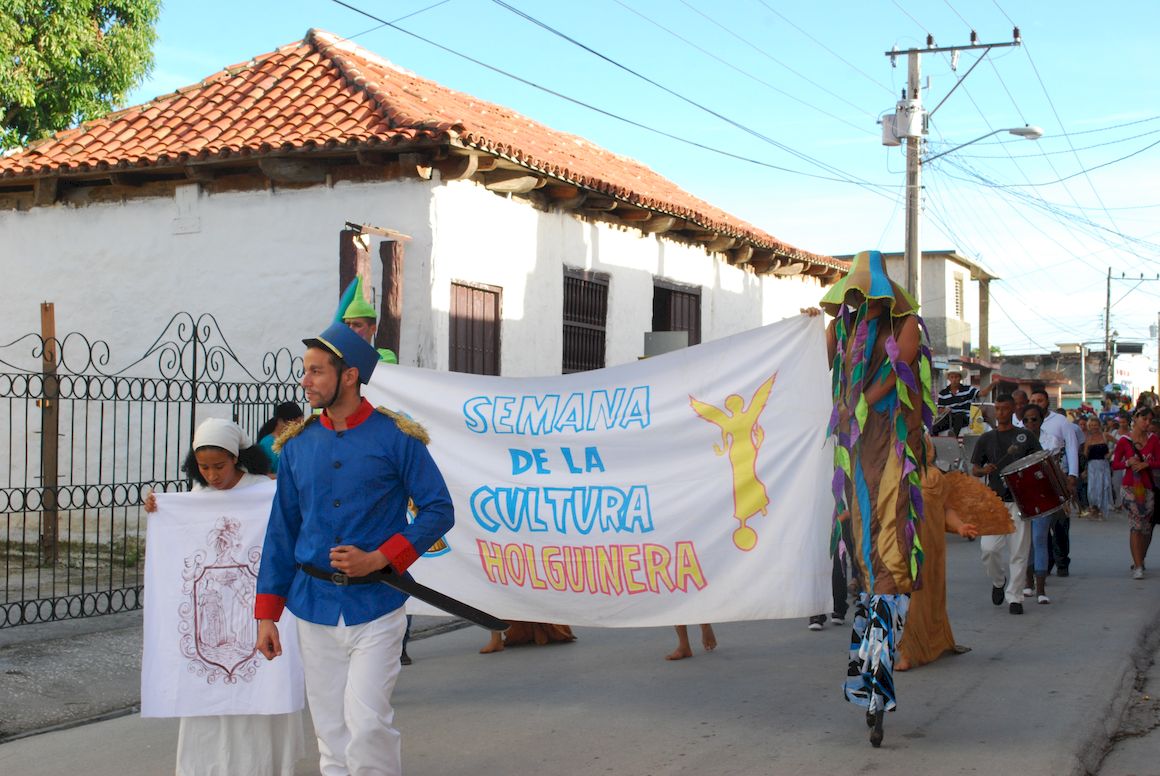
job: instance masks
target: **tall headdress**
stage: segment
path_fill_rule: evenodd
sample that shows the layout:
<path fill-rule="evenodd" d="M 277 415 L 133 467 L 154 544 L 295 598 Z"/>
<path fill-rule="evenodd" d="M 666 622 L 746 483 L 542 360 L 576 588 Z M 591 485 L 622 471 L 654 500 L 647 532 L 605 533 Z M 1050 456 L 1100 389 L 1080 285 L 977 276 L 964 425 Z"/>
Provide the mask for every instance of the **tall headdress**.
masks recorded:
<path fill-rule="evenodd" d="M 917 302 L 911 295 L 888 276 L 883 255 L 877 251 L 864 251 L 857 254 L 854 258 L 850 272 L 831 288 L 821 300 L 820 305 L 829 315 L 837 317 L 850 291 L 857 291 L 866 299 L 880 299 L 888 302 L 892 316 L 897 317 L 917 313 L 919 306 Z"/>
<path fill-rule="evenodd" d="M 355 279 L 348 285 L 341 297 L 336 312 L 335 321 L 339 322 L 359 318 L 366 318 L 377 319 L 377 313 L 367 300 L 364 294 L 361 276 L 356 275 Z"/>

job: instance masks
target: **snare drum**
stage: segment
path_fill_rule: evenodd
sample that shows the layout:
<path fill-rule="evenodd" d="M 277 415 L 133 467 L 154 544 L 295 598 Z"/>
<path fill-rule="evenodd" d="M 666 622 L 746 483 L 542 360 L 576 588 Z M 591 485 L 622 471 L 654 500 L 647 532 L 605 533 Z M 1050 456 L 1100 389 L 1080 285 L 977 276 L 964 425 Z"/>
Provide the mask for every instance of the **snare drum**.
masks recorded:
<path fill-rule="evenodd" d="M 1069 497 L 1069 488 L 1057 460 L 1051 451 L 1039 451 L 1020 459 L 1001 470 L 1000 476 L 1010 491 L 1024 519 L 1062 514 Z"/>

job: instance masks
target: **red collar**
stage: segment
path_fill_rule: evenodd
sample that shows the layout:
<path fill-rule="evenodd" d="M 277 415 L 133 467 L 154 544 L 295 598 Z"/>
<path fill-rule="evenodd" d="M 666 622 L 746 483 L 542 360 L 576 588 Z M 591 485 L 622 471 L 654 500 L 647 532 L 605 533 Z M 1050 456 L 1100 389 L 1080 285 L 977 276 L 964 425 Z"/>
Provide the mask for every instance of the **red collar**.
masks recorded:
<path fill-rule="evenodd" d="M 362 398 L 360 405 L 354 414 L 348 416 L 345 420 L 346 431 L 352 429 L 368 419 L 374 413 L 374 408 L 366 398 Z M 329 414 L 329 410 L 324 410 L 319 418 L 322 425 L 331 430 L 334 430 L 334 426 Z"/>

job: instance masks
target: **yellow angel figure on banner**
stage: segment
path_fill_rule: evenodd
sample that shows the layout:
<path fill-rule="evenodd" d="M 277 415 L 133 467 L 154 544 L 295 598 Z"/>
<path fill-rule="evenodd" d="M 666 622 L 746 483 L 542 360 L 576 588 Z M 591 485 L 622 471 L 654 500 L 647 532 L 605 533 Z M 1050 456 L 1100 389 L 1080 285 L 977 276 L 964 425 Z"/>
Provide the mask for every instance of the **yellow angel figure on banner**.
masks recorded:
<path fill-rule="evenodd" d="M 757 475 L 757 456 L 765 436 L 758 420 L 767 403 L 777 376 L 776 372 L 758 387 L 747 408 L 744 399 L 740 394 L 731 394 L 724 401 L 724 410 L 690 396 L 690 407 L 703 419 L 720 427 L 721 443 L 712 447 L 717 456 L 727 455 L 732 468 L 734 499 L 734 517 L 740 524 L 734 531 L 732 538 L 736 547 L 744 551 L 752 550 L 757 544 L 757 534 L 746 522 L 757 514 L 766 515 L 770 501 L 764 484 Z"/>

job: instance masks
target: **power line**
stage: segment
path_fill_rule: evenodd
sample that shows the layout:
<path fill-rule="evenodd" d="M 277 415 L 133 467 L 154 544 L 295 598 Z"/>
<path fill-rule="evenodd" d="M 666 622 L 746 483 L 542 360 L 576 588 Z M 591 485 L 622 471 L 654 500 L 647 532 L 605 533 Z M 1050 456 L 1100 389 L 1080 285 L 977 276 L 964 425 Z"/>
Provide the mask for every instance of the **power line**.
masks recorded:
<path fill-rule="evenodd" d="M 1073 149 L 1062 149 L 1055 151 L 1040 151 L 1036 153 L 1012 155 L 1008 154 L 1004 156 L 992 154 L 973 154 L 967 153 L 957 154 L 958 158 L 990 159 L 999 159 L 1010 158 L 1027 159 L 1042 156 L 1050 156 L 1073 153 Z M 1144 137 L 1160 134 L 1160 129 L 1081 147 L 1074 150 L 1090 150 L 1115 145 Z M 978 144 L 981 145 L 1019 145 L 1018 141 L 1011 140 L 990 144 Z"/>
<path fill-rule="evenodd" d="M 498 6 L 589 53 L 619 69 L 624 71 L 689 105 L 717 118 L 746 133 L 832 174 L 845 177 L 848 182 L 863 186 L 874 186 L 870 182 L 846 172 L 777 141 L 772 138 L 694 100 L 644 75 L 600 52 L 501 0 L 491 0 Z"/>
<path fill-rule="evenodd" d="M 822 42 L 797 25 L 781 13 L 772 7 L 764 0 L 759 0 L 760 4 L 772 13 L 780 18 L 813 42 L 861 75 L 875 85 L 885 90 L 893 96 L 896 93 L 894 89 L 883 84 L 828 47 Z"/>
<path fill-rule="evenodd" d="M 1055 220 L 1069 230 L 1078 227 L 1088 227 L 1086 232 L 1089 236 L 1099 238 L 1101 232 L 1120 238 L 1126 243 L 1139 244 L 1142 248 L 1160 252 L 1160 245 L 1111 229 L 1088 218 L 1060 212 L 1048 202 L 1032 192 L 1027 192 L 1002 185 L 988 179 L 962 162 L 944 156 L 943 162 L 965 173 L 970 178 L 964 178 L 943 172 L 949 177 L 966 182 L 975 182 L 996 190 L 1005 195 L 1017 200 L 1021 200 L 1052 216 Z M 1129 252 L 1144 260 L 1154 262 L 1156 259 L 1141 255 L 1121 245 L 1113 246 Z"/>
<path fill-rule="evenodd" d="M 392 23 L 397 23 L 421 14 L 452 1 L 450 0 L 439 0 L 437 2 L 392 20 Z M 343 38 L 349 41 L 380 29 L 386 24 L 379 24 L 375 26 L 358 33 Z"/>
<path fill-rule="evenodd" d="M 546 87 L 438 43 L 392 23 L 342 0 L 330 0 L 334 3 L 373 20 L 396 31 L 493 72 L 537 90 L 612 119 L 648 132 L 712 153 L 765 168 L 819 180 L 857 185 L 881 196 L 890 197 L 887 193 L 875 189 L 889 190 L 899 186 L 884 184 L 878 184 L 847 178 L 825 176 L 785 167 L 736 154 L 667 132 L 616 114 Z"/>
<path fill-rule="evenodd" d="M 1147 151 L 1160 144 L 1159 139 L 1133 152 L 1101 164 L 1081 169 L 1080 171 L 1058 178 L 1054 180 L 1021 184 L 1016 183 L 1010 184 L 995 184 L 993 188 L 1011 188 L 1044 187 L 1058 184 L 1082 175 L 1086 176 L 1091 172 L 1124 161 Z M 1070 149 L 1074 155 L 1076 149 Z"/>
<path fill-rule="evenodd" d="M 866 113 L 865 108 L 848 100 L 806 76 L 770 54 L 765 49 L 753 43 L 742 36 L 729 29 L 715 19 L 693 6 L 686 0 L 679 0 L 682 4 L 728 34 L 746 45 L 762 56 L 768 59 L 818 89 L 826 93 L 865 115 L 874 117 L 870 114 Z"/>
<path fill-rule="evenodd" d="M 649 16 L 629 6 L 621 0 L 612 0 L 618 5 L 674 37 L 705 55 L 779 94 L 863 133 L 872 135 L 876 133 L 805 101 L 718 56 L 706 48 L 702 47 L 669 28 L 661 24 Z"/>

